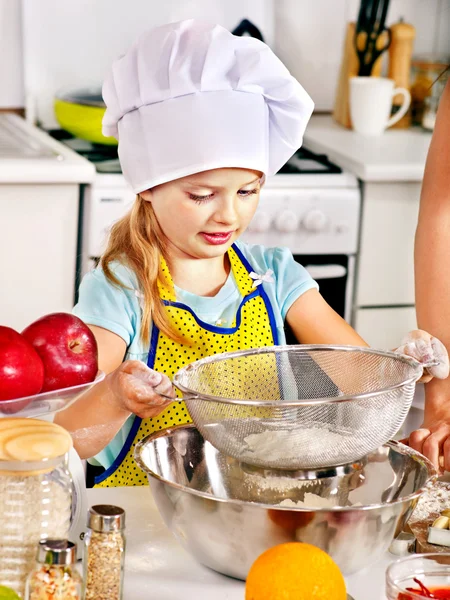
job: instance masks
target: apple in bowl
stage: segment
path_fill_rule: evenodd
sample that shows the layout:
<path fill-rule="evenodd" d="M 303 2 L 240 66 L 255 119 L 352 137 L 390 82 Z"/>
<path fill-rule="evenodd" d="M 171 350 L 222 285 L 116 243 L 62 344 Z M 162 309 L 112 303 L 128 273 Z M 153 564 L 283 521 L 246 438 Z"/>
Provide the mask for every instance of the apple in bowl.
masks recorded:
<path fill-rule="evenodd" d="M 44 366 L 40 357 L 30 342 L 25 339 L 22 335 L 10 327 L 0 326 L 0 402 L 17 398 L 31 396 L 40 392 L 44 382 Z"/>
<path fill-rule="evenodd" d="M 40 318 L 20 333 L 9 327 L 0 326 L 0 414 L 8 415 L 22 411 L 24 416 L 36 416 L 60 410 L 90 387 L 103 379 L 105 375 L 98 370 L 98 354 L 96 340 L 88 326 L 76 316 L 66 313 L 54 313 Z"/>
<path fill-rule="evenodd" d="M 74 315 L 67 313 L 53 313 L 40 318 L 23 330 L 22 335 L 33 347 L 41 358 L 44 368 L 44 380 L 41 392 L 46 392 L 75 386 L 90 382 L 94 380 L 98 370 L 98 353 L 96 340 L 92 332 L 84 322 Z"/>

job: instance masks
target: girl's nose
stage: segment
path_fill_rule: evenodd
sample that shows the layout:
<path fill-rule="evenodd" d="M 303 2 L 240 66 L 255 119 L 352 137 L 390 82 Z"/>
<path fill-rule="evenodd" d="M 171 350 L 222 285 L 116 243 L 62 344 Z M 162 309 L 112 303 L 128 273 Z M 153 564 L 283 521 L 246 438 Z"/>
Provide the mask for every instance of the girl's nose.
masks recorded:
<path fill-rule="evenodd" d="M 214 216 L 215 220 L 219 223 L 228 225 L 232 225 L 236 223 L 237 219 L 237 212 L 236 203 L 234 198 L 224 198 L 219 204 L 216 212 Z"/>

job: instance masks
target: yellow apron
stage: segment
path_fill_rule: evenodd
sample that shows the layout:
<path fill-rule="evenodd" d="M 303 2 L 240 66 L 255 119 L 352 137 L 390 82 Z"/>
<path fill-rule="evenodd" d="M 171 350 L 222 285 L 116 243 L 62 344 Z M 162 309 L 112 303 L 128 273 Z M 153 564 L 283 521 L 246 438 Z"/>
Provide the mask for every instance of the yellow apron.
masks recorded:
<path fill-rule="evenodd" d="M 237 247 L 233 246 L 228 252 L 229 259 L 234 276 L 243 299 L 231 327 L 227 328 L 210 325 L 200 320 L 189 307 L 177 302 L 171 277 L 166 264 L 162 262 L 165 281 L 159 284 L 159 290 L 172 324 L 186 337 L 193 339 L 193 344 L 188 346 L 174 341 L 162 333 L 153 324 L 148 361 L 149 367 L 165 374 L 170 378 L 179 370 L 186 365 L 207 356 L 236 350 L 270 346 L 279 344 L 272 307 L 262 285 L 256 286 L 250 275 L 253 269 Z M 95 487 L 107 487 L 148 485 L 147 477 L 136 464 L 133 457 L 136 443 L 152 432 L 178 425 L 190 423 L 191 419 L 184 402 L 173 402 L 159 416 L 146 419 L 135 418 L 129 434 L 121 451 L 112 465 L 99 476 L 95 478 Z"/>

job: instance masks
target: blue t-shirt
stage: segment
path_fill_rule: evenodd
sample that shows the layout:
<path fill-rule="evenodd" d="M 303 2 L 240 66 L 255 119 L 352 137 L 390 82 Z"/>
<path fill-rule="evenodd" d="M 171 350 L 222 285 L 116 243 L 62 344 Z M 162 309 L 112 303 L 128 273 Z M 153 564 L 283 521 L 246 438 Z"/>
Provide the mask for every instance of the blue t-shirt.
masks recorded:
<path fill-rule="evenodd" d="M 104 328 L 118 335 L 125 341 L 127 348 L 125 359 L 132 359 L 147 362 L 149 348 L 143 344 L 140 334 L 141 322 L 141 296 L 136 276 L 130 268 L 120 263 L 115 263 L 112 267 L 114 274 L 127 287 L 123 288 L 113 285 L 105 276 L 101 267 L 97 267 L 83 278 L 79 291 L 79 301 L 72 311 L 88 324 Z M 273 271 L 273 283 L 262 283 L 272 306 L 280 345 L 285 343 L 284 323 L 287 312 L 292 305 L 302 294 L 311 289 L 318 289 L 318 285 L 311 277 L 303 266 L 296 262 L 288 249 L 283 247 L 271 248 L 238 242 L 236 244 L 257 275 L 265 275 L 269 269 Z M 198 296 L 175 286 L 177 301 L 189 306 L 201 320 L 209 324 L 230 327 L 242 300 L 240 292 L 231 270 L 227 281 L 214 297 Z M 131 416 L 108 446 L 89 462 L 108 468 L 112 464 L 120 451 L 130 430 L 134 417 Z"/>

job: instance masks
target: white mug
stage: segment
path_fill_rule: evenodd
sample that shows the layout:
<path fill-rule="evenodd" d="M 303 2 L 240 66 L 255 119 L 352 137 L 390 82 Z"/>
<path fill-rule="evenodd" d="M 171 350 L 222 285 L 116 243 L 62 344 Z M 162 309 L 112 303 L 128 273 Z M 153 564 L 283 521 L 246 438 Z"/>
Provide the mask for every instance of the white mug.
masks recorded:
<path fill-rule="evenodd" d="M 350 113 L 353 129 L 357 132 L 366 135 L 380 135 L 385 130 L 397 122 L 406 114 L 411 102 L 411 96 L 408 90 L 400 87 L 396 88 L 394 80 L 378 77 L 367 77 L 359 76 L 350 78 Z M 394 97 L 398 94 L 402 94 L 404 98 L 403 104 L 397 112 L 390 118 Z"/>

